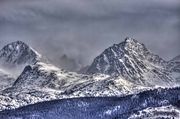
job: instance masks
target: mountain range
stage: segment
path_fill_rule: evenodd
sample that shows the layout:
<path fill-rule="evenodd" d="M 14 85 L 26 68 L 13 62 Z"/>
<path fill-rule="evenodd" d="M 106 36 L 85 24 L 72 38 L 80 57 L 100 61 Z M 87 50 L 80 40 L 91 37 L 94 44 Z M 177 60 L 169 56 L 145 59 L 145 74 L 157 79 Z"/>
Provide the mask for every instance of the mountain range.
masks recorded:
<path fill-rule="evenodd" d="M 0 79 L 1 83 L 0 88 L 0 110 L 12 109 L 37 103 L 41 102 L 61 99 L 78 98 L 80 99 L 84 97 L 125 97 L 131 95 L 135 96 L 144 92 L 148 95 L 158 88 L 164 88 L 169 91 L 177 88 L 180 84 L 180 56 L 178 56 L 169 61 L 166 61 L 153 53 L 145 47 L 145 45 L 132 38 L 127 38 L 122 42 L 114 45 L 108 48 L 98 56 L 94 60 L 91 65 L 87 66 L 84 70 L 82 69 L 83 74 L 76 72 L 71 72 L 55 66 L 48 61 L 44 60 L 44 56 L 40 55 L 39 53 L 29 46 L 22 41 L 18 41 L 8 44 L 0 50 Z M 173 104 L 177 102 L 180 99 L 174 99 Z M 138 110 L 136 111 L 141 111 L 149 107 L 148 105 L 147 107 Z M 169 103 L 169 107 L 172 104 L 172 103 Z M 158 105 L 161 106 L 168 106 L 166 105 Z M 160 101 L 166 101 L 165 99 Z M 158 94 L 162 93 L 160 91 Z M 179 92 L 178 95 L 180 97 Z"/>

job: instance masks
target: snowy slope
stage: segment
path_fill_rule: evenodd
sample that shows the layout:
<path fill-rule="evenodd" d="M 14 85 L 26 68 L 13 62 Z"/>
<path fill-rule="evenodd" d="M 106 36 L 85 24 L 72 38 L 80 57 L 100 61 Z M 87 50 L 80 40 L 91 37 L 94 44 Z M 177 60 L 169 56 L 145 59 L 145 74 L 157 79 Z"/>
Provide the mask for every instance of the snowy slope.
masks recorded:
<path fill-rule="evenodd" d="M 95 59 L 92 64 L 89 68 L 87 72 L 88 74 L 92 74 L 101 73 L 111 75 L 120 75 L 126 79 L 140 84 L 149 86 L 154 85 L 165 85 L 163 86 L 170 85 L 174 80 L 172 76 L 171 78 L 170 71 L 166 66 L 168 63 L 161 58 L 157 55 L 155 55 L 148 50 L 144 45 L 144 44 L 140 43 L 136 40 L 131 38 L 126 38 L 125 41 L 119 44 L 115 44 L 112 46 L 108 48 L 101 54 L 97 57 Z"/>
<path fill-rule="evenodd" d="M 32 66 L 27 66 L 24 70 L 23 72 L 16 81 L 13 86 L 12 89 L 18 90 L 27 89 L 27 88 L 31 89 L 34 87 L 51 89 L 62 92 L 62 94 L 66 94 L 66 95 L 79 92 L 80 93 L 85 96 L 95 96 L 96 92 L 98 96 L 102 95 L 110 96 L 112 95 L 116 95 L 116 92 L 120 94 L 121 94 L 122 89 L 127 89 L 124 91 L 130 91 L 134 88 L 138 86 L 120 77 L 113 77 L 106 75 L 96 74 L 98 75 L 84 75 L 66 71 L 62 69 L 60 69 L 50 64 L 39 62 L 37 64 L 31 67 Z"/>
<path fill-rule="evenodd" d="M 151 117 L 153 117 L 153 119 L 161 119 L 165 118 L 170 119 L 174 117 L 177 119 L 179 118 L 180 110 L 178 109 L 179 107 L 180 88 L 164 89 L 159 88 L 154 90 L 145 91 L 135 95 L 130 95 L 123 97 L 106 97 L 82 98 L 68 99 L 58 100 L 47 102 L 38 103 L 33 105 L 22 107 L 18 109 L 0 112 L 0 118 L 3 119 L 21 119 L 19 118 L 28 119 L 128 119 L 126 118 L 135 119 L 152 119 Z M 136 118 L 138 113 L 139 111 L 141 116 L 140 118 Z M 154 113 L 154 116 L 149 114 Z M 174 107 L 171 107 L 173 103 Z M 158 111 L 154 111 L 157 110 L 158 108 Z"/>

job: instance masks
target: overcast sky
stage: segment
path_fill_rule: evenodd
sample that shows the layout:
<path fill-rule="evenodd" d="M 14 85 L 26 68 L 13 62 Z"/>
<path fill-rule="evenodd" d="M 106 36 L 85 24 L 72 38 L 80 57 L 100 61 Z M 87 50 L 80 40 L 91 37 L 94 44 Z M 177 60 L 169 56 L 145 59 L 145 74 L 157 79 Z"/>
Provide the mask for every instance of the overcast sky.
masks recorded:
<path fill-rule="evenodd" d="M 42 54 L 45 55 L 55 63 L 58 64 L 62 54 L 67 54 L 68 56 L 77 60 L 83 64 L 90 64 L 94 58 L 106 48 L 115 43 L 119 43 L 123 41 L 125 37 L 131 37 L 143 43 L 153 52 L 168 60 L 180 54 L 180 0 L 0 0 L 0 47 L 1 47 L 10 42 L 19 40 L 24 41 Z"/>

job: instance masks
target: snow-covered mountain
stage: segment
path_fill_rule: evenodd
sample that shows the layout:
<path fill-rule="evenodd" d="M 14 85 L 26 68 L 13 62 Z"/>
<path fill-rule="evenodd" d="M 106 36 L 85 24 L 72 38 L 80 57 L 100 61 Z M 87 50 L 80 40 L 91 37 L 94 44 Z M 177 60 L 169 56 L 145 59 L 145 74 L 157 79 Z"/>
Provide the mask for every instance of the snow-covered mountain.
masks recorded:
<path fill-rule="evenodd" d="M 1 49 L 0 52 L 0 58 L 1 64 L 10 65 L 16 65 L 29 64 L 33 64 L 37 62 L 40 58 L 41 57 L 40 54 L 39 54 L 34 50 L 26 44 L 24 42 L 20 41 L 15 41 L 17 42 L 13 42 L 9 44 L 8 44 Z"/>
<path fill-rule="evenodd" d="M 0 51 L 0 67 L 7 72 L 11 73 L 13 75 L 17 78 L 18 76 L 23 70 L 26 65 L 29 65 L 34 64 L 41 59 L 41 55 L 38 53 L 32 48 L 28 46 L 28 45 L 21 41 L 18 41 L 10 43 L 3 47 Z"/>
<path fill-rule="evenodd" d="M 43 61 L 41 55 L 24 43 L 20 41 L 14 42 L 9 44 L 2 49 L 0 54 L 2 54 L 0 58 L 3 63 L 9 66 L 21 66 L 25 67 L 17 79 L 7 85 L 7 83 L 3 86 L 8 87 L 0 92 L 0 110 L 9 109 L 25 106 L 30 104 L 57 99 L 71 98 L 80 97 L 96 97 L 123 96 L 131 94 L 136 94 L 139 92 L 146 90 L 153 89 L 157 87 L 173 87 L 178 84 L 176 80 L 172 74 L 172 68 L 166 68 L 170 66 L 170 62 L 165 61 L 158 56 L 152 53 L 142 44 L 131 38 L 127 38 L 125 41 L 119 44 L 116 44 L 106 50 L 94 60 L 93 64 L 88 68 L 87 73 L 89 74 L 79 74 L 74 72 L 70 72 L 63 69 L 57 67 L 52 64 Z"/>
<path fill-rule="evenodd" d="M 101 54 L 97 57 L 95 59 L 92 64 L 87 71 L 88 74 L 94 74 L 99 73 L 111 75 L 120 75 L 126 79 L 140 84 L 149 86 L 152 85 L 169 85 L 174 81 L 173 77 L 171 77 L 169 69 L 165 67 L 168 63 L 157 55 L 155 55 L 146 48 L 144 44 L 140 43 L 136 40 L 131 38 L 126 38 L 124 42 L 118 44 L 114 44 L 114 45 L 108 48 Z"/>
<path fill-rule="evenodd" d="M 0 82 L 1 82 L 0 86 L 0 90 L 4 90 L 4 89 L 9 87 L 12 86 L 12 85 L 18 76 L 22 71 L 27 64 L 32 64 L 36 62 L 37 62 L 38 59 L 40 59 L 40 55 L 35 51 L 27 45 L 24 43 L 20 41 L 18 41 L 8 44 L 1 49 L 0 52 Z"/>
<path fill-rule="evenodd" d="M 15 82 L 17 77 L 21 74 L 25 66 L 28 65 L 34 64 L 40 60 L 41 59 L 41 55 L 34 50 L 26 44 L 24 42 L 20 41 L 18 41 L 10 43 L 3 47 L 0 51 L 0 79 L 1 83 L 0 86 L 0 90 L 4 90 L 6 88 L 11 87 L 14 82 Z"/>
<path fill-rule="evenodd" d="M 0 102 L 0 110 L 8 109 L 11 108 L 15 108 L 26 105 L 33 104 L 39 102 L 55 99 L 71 98 L 78 97 L 91 97 L 104 96 L 102 97 L 111 96 L 121 96 L 129 94 L 137 93 L 144 90 L 150 89 L 149 87 L 145 87 L 134 83 L 122 78 L 123 77 L 117 76 L 118 77 L 113 77 L 106 75 L 99 74 L 93 75 L 84 75 L 66 71 L 62 69 L 60 69 L 56 67 L 51 64 L 49 64 L 41 62 L 37 62 L 35 65 L 29 66 L 31 65 L 27 66 L 26 67 L 22 73 L 14 83 L 12 87 L 5 89 L 0 96 L 0 100 L 1 99 L 3 103 Z M 9 101 L 7 104 L 5 100 Z"/>

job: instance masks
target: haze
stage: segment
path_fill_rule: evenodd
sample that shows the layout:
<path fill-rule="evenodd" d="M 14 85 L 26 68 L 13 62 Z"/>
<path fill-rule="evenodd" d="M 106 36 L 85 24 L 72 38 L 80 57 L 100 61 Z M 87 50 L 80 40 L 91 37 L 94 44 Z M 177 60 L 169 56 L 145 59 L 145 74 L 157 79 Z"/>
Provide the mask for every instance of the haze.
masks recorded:
<path fill-rule="evenodd" d="M 102 0 L 0 0 L 0 47 L 2 47 L 9 42 L 20 40 L 25 42 L 31 46 L 43 55 L 47 57 L 50 61 L 59 66 L 59 64 L 63 64 L 61 57 L 65 54 L 70 58 L 69 62 L 67 60 L 64 67 L 72 70 L 76 70 L 91 63 L 95 57 L 101 53 L 106 48 L 115 43 L 119 43 L 123 41 L 125 37 L 131 37 L 145 44 L 151 51 L 165 59 L 169 60 L 180 54 L 180 13 L 180 0 Z M 75 64 L 70 62 L 76 62 Z M 68 66 L 69 64 L 74 66 Z"/>

